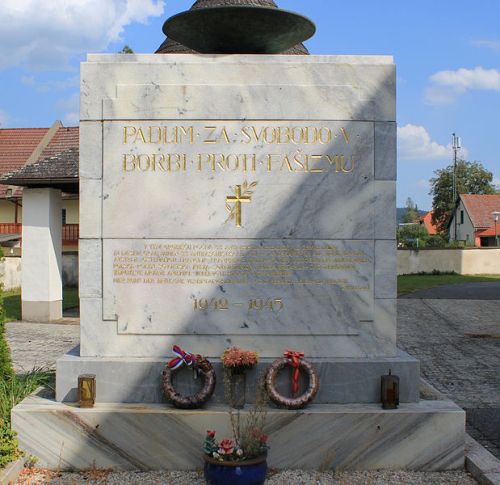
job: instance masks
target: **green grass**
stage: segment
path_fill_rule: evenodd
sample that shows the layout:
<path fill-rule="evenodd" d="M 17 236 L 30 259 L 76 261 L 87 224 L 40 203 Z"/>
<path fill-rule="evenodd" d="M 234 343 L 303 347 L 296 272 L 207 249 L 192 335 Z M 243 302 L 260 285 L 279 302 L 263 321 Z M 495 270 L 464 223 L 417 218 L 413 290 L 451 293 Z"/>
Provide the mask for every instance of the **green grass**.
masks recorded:
<path fill-rule="evenodd" d="M 14 290 L 6 291 L 3 293 L 5 312 L 5 321 L 15 321 L 21 319 L 21 289 L 16 289 Z M 79 306 L 78 292 L 78 288 L 63 288 L 63 310 Z"/>
<path fill-rule="evenodd" d="M 397 277 L 398 296 L 414 292 L 418 290 L 431 288 L 442 285 L 462 283 L 473 282 L 496 281 L 500 281 L 500 275 L 475 276 L 452 274 L 441 274 L 437 275 L 431 274 L 413 274 L 409 275 L 401 275 Z"/>

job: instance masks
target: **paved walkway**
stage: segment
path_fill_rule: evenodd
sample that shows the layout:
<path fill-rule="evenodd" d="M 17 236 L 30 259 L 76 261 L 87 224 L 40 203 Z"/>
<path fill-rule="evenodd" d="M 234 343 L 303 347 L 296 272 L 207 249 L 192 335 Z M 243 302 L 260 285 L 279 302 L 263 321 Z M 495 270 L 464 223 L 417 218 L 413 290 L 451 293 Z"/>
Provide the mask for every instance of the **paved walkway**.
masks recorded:
<path fill-rule="evenodd" d="M 11 351 L 14 368 L 17 373 L 24 373 L 29 371 L 36 367 L 51 368 L 55 368 L 55 361 L 69 350 L 79 344 L 80 331 L 78 320 L 62 319 L 68 323 L 56 324 L 43 323 L 11 322 L 6 324 L 6 335 Z"/>
<path fill-rule="evenodd" d="M 420 360 L 422 376 L 441 392 L 448 396 L 467 411 L 468 432 L 500 459 L 500 300 L 494 300 L 408 299 L 399 299 L 398 304 L 398 346 Z"/>

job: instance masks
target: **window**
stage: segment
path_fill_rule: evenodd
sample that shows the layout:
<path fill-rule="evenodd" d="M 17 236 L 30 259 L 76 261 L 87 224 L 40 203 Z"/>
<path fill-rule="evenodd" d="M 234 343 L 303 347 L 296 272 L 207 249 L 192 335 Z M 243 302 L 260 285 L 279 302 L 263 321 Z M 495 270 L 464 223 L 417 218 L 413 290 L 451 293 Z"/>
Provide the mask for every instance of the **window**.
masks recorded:
<path fill-rule="evenodd" d="M 460 224 L 464 224 L 464 212 L 462 209 L 460 212 Z"/>

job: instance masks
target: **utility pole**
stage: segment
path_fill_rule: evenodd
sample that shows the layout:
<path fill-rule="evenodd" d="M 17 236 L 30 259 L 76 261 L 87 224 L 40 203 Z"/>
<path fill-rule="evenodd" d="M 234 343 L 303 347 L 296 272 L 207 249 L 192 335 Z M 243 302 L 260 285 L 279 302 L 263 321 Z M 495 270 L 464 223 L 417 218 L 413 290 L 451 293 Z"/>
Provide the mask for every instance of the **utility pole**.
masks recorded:
<path fill-rule="evenodd" d="M 461 148 L 461 139 L 454 132 L 452 135 L 452 146 L 454 153 L 454 157 L 453 180 L 453 200 L 454 222 L 454 240 L 457 241 L 457 214 L 455 205 L 457 198 L 457 166 L 458 152 Z"/>

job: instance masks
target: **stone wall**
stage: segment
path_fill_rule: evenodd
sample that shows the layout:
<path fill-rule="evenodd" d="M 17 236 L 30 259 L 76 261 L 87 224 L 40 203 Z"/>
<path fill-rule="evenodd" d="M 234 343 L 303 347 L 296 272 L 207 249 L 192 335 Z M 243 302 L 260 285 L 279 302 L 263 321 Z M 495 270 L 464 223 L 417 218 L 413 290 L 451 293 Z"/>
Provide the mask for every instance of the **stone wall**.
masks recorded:
<path fill-rule="evenodd" d="M 0 282 L 3 283 L 3 290 L 9 290 L 21 287 L 22 279 L 22 270 L 21 257 L 18 256 L 14 257 L 5 257 L 3 261 L 0 262 Z M 74 287 L 78 286 L 78 253 L 76 252 L 71 252 L 63 253 L 62 260 L 62 272 L 63 286 L 70 286 Z"/>
<path fill-rule="evenodd" d="M 5 257 L 0 263 L 0 281 L 3 285 L 3 290 L 8 290 L 21 287 L 21 257 Z"/>
<path fill-rule="evenodd" d="M 435 270 L 443 272 L 454 272 L 460 274 L 500 274 L 500 249 L 492 248 L 484 249 L 460 249 L 448 250 L 444 249 L 426 250 L 398 250 L 398 275 L 424 272 L 429 273 Z"/>

